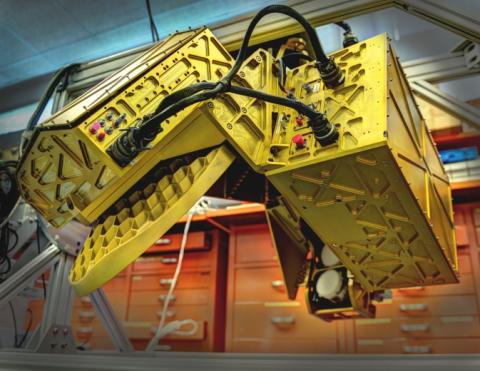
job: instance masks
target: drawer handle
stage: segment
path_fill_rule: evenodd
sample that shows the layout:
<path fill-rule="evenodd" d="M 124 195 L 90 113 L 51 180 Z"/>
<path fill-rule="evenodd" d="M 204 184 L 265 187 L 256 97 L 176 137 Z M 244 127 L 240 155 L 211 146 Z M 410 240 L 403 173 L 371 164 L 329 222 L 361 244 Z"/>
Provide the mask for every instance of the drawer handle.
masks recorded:
<path fill-rule="evenodd" d="M 295 320 L 295 317 L 293 316 L 277 316 L 271 318 L 271 323 L 277 325 L 287 324 L 290 325 L 294 324 Z"/>
<path fill-rule="evenodd" d="M 427 304 L 421 303 L 417 303 L 415 304 L 400 304 L 399 309 L 400 307 L 400 311 L 404 312 L 415 311 L 426 311 L 428 308 Z"/>
<path fill-rule="evenodd" d="M 94 331 L 93 327 L 78 327 L 77 331 L 80 333 L 85 334 L 89 334 L 94 332 Z"/>
<path fill-rule="evenodd" d="M 82 318 L 87 319 L 91 319 L 95 317 L 95 312 L 91 311 L 79 311 L 78 314 L 79 317 Z"/>
<path fill-rule="evenodd" d="M 172 284 L 173 280 L 172 278 L 168 279 L 164 278 L 165 279 L 160 279 L 160 285 L 164 286 L 168 285 L 168 286 Z"/>
<path fill-rule="evenodd" d="M 428 323 L 420 323 L 418 324 L 402 324 L 401 327 L 402 332 L 426 332 L 429 330 L 430 326 L 430 324 Z"/>
<path fill-rule="evenodd" d="M 167 311 L 166 314 L 166 318 L 171 318 L 175 317 L 176 313 L 176 312 L 172 310 L 173 311 Z M 161 318 L 162 316 L 162 310 L 161 312 L 160 310 L 156 312 L 157 317 Z"/>
<path fill-rule="evenodd" d="M 166 300 L 167 296 L 166 294 L 161 294 L 160 296 L 159 294 L 158 300 L 162 302 L 164 302 Z M 172 302 L 176 300 L 176 296 L 172 294 L 170 297 L 170 302 Z"/>
<path fill-rule="evenodd" d="M 174 257 L 170 257 L 172 258 L 161 258 L 161 263 L 166 264 L 173 264 L 177 263 L 178 259 Z"/>
<path fill-rule="evenodd" d="M 271 282 L 272 287 L 276 289 L 283 288 L 285 285 L 283 281 L 281 280 L 275 280 Z"/>
<path fill-rule="evenodd" d="M 170 245 L 172 243 L 171 239 L 167 238 L 161 238 L 154 243 L 156 245 Z"/>
<path fill-rule="evenodd" d="M 431 346 L 405 346 L 403 347 L 403 351 L 404 353 L 415 354 L 425 354 L 433 352 Z"/>
<path fill-rule="evenodd" d="M 403 292 L 421 291 L 425 290 L 425 288 L 424 286 L 416 286 L 412 287 L 402 288 L 398 289 L 398 291 Z"/>
<path fill-rule="evenodd" d="M 91 300 L 89 296 L 82 296 L 84 297 L 80 297 L 80 302 L 84 304 L 91 304 Z"/>

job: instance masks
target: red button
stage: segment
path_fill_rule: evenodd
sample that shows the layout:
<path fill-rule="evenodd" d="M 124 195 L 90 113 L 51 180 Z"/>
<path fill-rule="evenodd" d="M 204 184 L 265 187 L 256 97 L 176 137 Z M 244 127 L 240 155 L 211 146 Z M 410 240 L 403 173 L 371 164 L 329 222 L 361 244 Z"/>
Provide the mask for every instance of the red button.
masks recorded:
<path fill-rule="evenodd" d="M 89 130 L 91 134 L 96 134 L 97 132 L 101 127 L 100 123 L 98 122 L 94 122 L 91 126 Z"/>
<path fill-rule="evenodd" d="M 103 141 L 105 137 L 106 133 L 104 131 L 100 131 L 99 133 L 98 131 L 97 138 L 99 141 Z"/>
<path fill-rule="evenodd" d="M 296 147 L 299 148 L 303 148 L 305 144 L 305 140 L 301 134 L 297 134 L 292 138 L 292 142 L 295 143 Z"/>
<path fill-rule="evenodd" d="M 303 126 L 303 118 L 301 116 L 297 116 L 296 119 L 296 124 L 299 126 Z"/>

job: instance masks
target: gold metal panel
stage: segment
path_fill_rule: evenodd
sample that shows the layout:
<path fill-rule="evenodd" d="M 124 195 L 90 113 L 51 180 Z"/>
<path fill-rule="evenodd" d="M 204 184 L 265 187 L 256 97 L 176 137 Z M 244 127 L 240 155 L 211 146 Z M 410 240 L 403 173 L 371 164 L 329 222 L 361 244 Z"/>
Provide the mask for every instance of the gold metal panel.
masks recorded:
<path fill-rule="evenodd" d="M 121 134 L 121 130 L 136 125 L 143 116 L 153 112 L 161 100 L 173 91 L 203 80 L 216 81 L 230 69 L 232 59 L 207 28 L 175 34 L 103 82 L 74 101 L 53 117 L 40 125 L 36 130 L 17 173 L 22 196 L 56 227 L 60 227 L 75 217 L 86 224 L 92 223 L 109 207 L 161 160 L 220 144 L 225 139 L 198 108 L 206 103 L 194 104 L 163 123 L 163 130 L 151 144 L 151 150 L 142 152 L 133 163 L 124 168 L 119 167 L 105 151 Z M 94 125 L 105 120 L 105 127 L 101 128 L 93 135 L 90 131 Z M 116 128 L 115 122 L 122 115 L 126 116 Z M 99 131 L 106 134 L 101 141 L 97 137 Z M 106 133 L 106 127 L 111 128 L 111 134 Z M 205 135 L 198 136 L 199 131 Z"/>
<path fill-rule="evenodd" d="M 439 158 L 400 66 L 388 44 L 386 36 L 381 35 L 333 54 L 346 76 L 346 84 L 334 90 L 324 90 L 316 72 L 304 65 L 291 72 L 291 86 L 297 96 L 303 89 L 302 81 L 307 81 L 312 89 L 303 93 L 302 101 L 313 104 L 321 111 L 326 111 L 329 118 L 338 128 L 340 135 L 338 143 L 325 147 L 316 143 L 308 127 L 288 125 L 282 133 L 276 133 L 271 146 L 283 145 L 276 158 L 287 166 L 266 172 L 267 177 L 325 243 L 336 253 L 358 282 L 369 291 L 400 287 L 458 282 L 456 271 L 457 267 L 449 185 Z M 295 133 L 302 133 L 307 139 L 307 146 L 297 149 L 291 140 Z"/>
<path fill-rule="evenodd" d="M 275 107 L 271 104 L 256 98 L 227 93 L 217 97 L 207 106 L 203 106 L 203 110 L 212 120 L 235 149 L 249 164 L 256 171 L 263 172 L 272 166 L 267 162 L 272 135 L 272 113 Z M 276 95 L 278 95 L 278 83 L 272 72 L 273 58 L 266 50 L 259 49 L 246 59 L 232 84 L 242 86 Z"/>

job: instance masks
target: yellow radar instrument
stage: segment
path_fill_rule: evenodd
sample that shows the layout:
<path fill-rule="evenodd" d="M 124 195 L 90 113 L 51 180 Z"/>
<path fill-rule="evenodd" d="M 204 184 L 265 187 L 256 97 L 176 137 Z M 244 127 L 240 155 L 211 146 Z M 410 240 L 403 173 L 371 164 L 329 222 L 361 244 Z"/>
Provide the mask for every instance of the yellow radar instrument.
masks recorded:
<path fill-rule="evenodd" d="M 90 293 L 119 273 L 167 231 L 206 193 L 265 202 L 267 217 L 290 299 L 295 299 L 299 285 L 306 285 L 306 300 L 311 313 L 328 320 L 358 315 L 375 316 L 373 302 L 384 289 L 458 282 L 456 250 L 449 183 L 433 142 L 387 36 L 382 34 L 325 56 L 313 28 L 291 8 L 276 5 L 265 8 L 253 19 L 236 61 L 208 29 L 202 28 L 172 35 L 36 127 L 26 147 L 16 174 L 22 197 L 57 229 L 73 219 L 94 226 L 70 273 L 70 282 L 80 296 Z M 287 14 L 304 25 L 316 56 L 298 56 L 296 66 L 284 68 L 286 59 L 276 59 L 263 48 L 246 57 L 247 41 L 260 18 L 272 12 Z M 242 173 L 254 178 L 247 191 L 241 189 L 248 183 Z"/>

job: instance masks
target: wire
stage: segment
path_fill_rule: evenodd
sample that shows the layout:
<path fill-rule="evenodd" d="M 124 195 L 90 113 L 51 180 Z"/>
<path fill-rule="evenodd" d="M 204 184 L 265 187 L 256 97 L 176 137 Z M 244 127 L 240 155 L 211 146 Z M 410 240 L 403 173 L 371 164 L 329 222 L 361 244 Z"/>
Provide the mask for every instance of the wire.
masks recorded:
<path fill-rule="evenodd" d="M 39 102 L 34 112 L 30 118 L 27 124 L 27 128 L 22 135 L 20 146 L 20 154 L 22 155 L 28 142 L 28 134 L 34 129 L 38 122 L 55 90 L 58 86 L 62 80 L 67 79 L 70 73 L 80 65 L 78 64 L 72 64 L 62 68 L 58 70 L 50 81 Z"/>
<path fill-rule="evenodd" d="M 18 335 L 17 322 L 15 312 L 13 306 L 13 305 L 10 300 L 8 303 L 10 308 L 12 318 L 13 322 L 14 330 L 14 347 L 17 348 L 18 348 L 17 343 L 18 339 Z"/>
<path fill-rule="evenodd" d="M 41 229 L 40 230 L 39 220 L 37 216 L 36 227 L 36 232 L 37 236 L 36 240 L 37 244 L 37 254 L 40 255 L 41 253 L 40 237 L 40 233 Z M 45 273 L 42 273 L 41 277 L 42 277 L 43 296 L 44 300 L 46 300 L 47 294 L 46 284 L 45 277 Z"/>
<path fill-rule="evenodd" d="M 266 15 L 274 13 L 278 13 L 286 15 L 294 19 L 301 24 L 306 32 L 311 44 L 318 62 L 322 64 L 330 62 L 323 49 L 317 34 L 315 30 L 303 16 L 290 7 L 283 5 L 272 5 L 264 8 L 258 12 L 249 25 L 246 32 L 240 48 L 234 65 L 223 79 L 230 82 L 237 73 L 246 57 L 247 52 L 251 36 L 258 22 Z"/>
<path fill-rule="evenodd" d="M 152 38 L 152 42 L 157 42 L 160 40 L 157 28 L 155 23 L 154 18 L 152 13 L 150 0 L 146 0 L 146 4 L 149 21 L 151 32 Z"/>
<path fill-rule="evenodd" d="M 29 307 L 26 311 L 30 313 L 29 322 L 27 326 L 27 329 L 24 334 L 20 342 L 19 342 L 17 347 L 20 348 L 22 347 L 26 340 L 31 330 L 33 323 L 33 313 L 31 309 Z"/>
<path fill-rule="evenodd" d="M 324 52 L 317 34 L 315 30 L 304 17 L 290 7 L 283 5 L 271 5 L 260 10 L 250 23 L 246 32 L 236 59 L 232 67 L 221 80 L 215 83 L 205 82 L 195 84 L 175 92 L 161 102 L 152 115 L 146 116 L 138 126 L 130 128 L 126 133 L 119 137 L 109 149 L 111 156 L 122 166 L 126 165 L 141 151 L 145 149 L 150 142 L 154 140 L 157 134 L 162 131 L 161 123 L 182 110 L 193 104 L 213 98 L 222 93 L 233 92 L 231 83 L 245 59 L 252 34 L 258 22 L 265 16 L 272 13 L 280 13 L 292 17 L 302 25 L 306 32 L 315 53 L 318 68 L 326 86 L 332 87 L 343 81 L 341 72 L 331 59 L 326 56 Z M 270 102 L 274 101 L 292 108 L 299 107 L 305 109 L 294 101 L 261 92 L 255 95 L 249 91 L 237 90 L 237 94 L 241 94 L 264 99 Z M 329 121 L 321 114 L 310 108 L 307 115 L 311 118 L 315 117 L 320 126 Z"/>
<path fill-rule="evenodd" d="M 182 265 L 191 222 L 193 217 L 193 213 L 191 213 L 187 216 L 187 220 L 184 229 L 176 269 L 168 292 L 164 302 L 159 325 L 154 336 L 146 347 L 146 351 L 153 351 L 160 339 L 169 333 L 176 331 L 182 326 L 186 324 L 191 324 L 193 327 L 192 331 L 183 334 L 184 336 L 188 336 L 193 331 L 196 332 L 197 323 L 191 320 L 181 321 L 173 321 L 166 326 L 165 325 L 167 311 L 181 270 Z"/>
<path fill-rule="evenodd" d="M 318 112 L 311 107 L 299 101 L 291 99 L 278 96 L 271 95 L 263 92 L 240 86 L 233 86 L 233 85 L 229 88 L 229 92 L 236 94 L 257 98 L 261 100 L 295 109 L 299 113 L 306 116 L 311 119 L 315 119 L 319 114 Z"/>
<path fill-rule="evenodd" d="M 340 22 L 336 22 L 335 24 L 340 27 L 346 32 L 350 32 L 352 31 L 350 26 L 347 22 L 341 21 Z"/>

